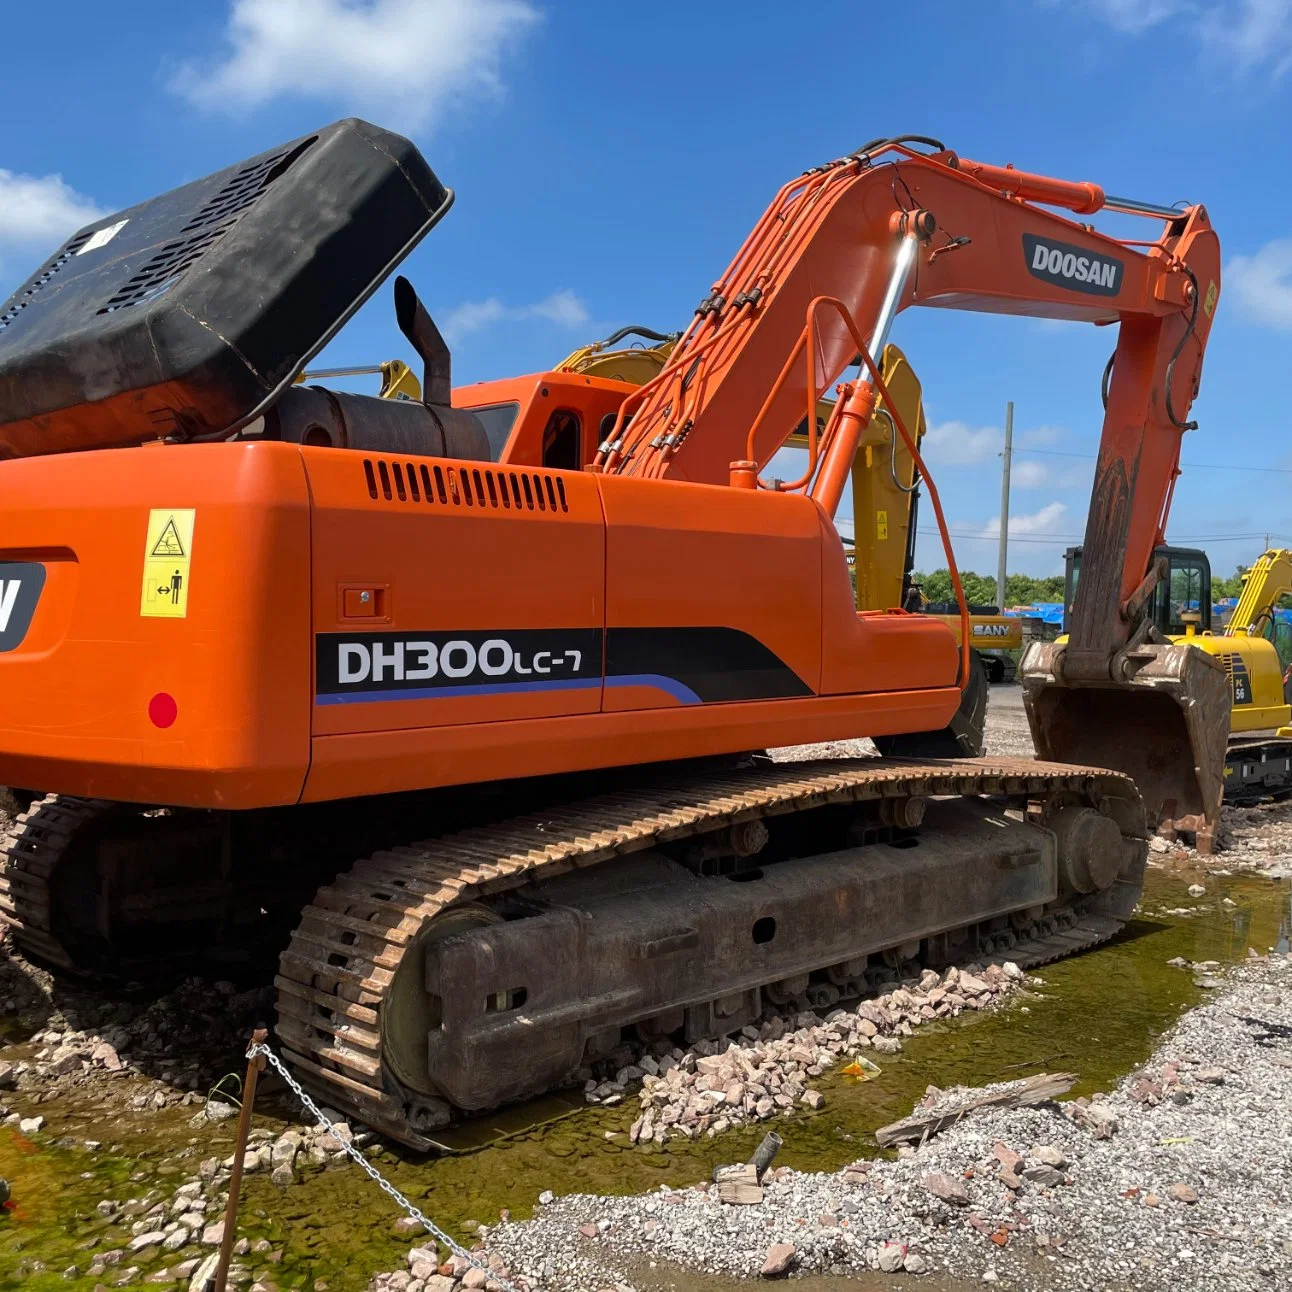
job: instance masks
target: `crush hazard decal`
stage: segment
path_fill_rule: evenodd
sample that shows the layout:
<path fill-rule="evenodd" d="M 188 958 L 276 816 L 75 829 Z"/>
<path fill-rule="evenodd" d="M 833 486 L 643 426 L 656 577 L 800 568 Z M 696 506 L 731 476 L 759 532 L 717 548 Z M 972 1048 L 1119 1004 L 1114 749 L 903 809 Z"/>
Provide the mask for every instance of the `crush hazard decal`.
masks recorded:
<path fill-rule="evenodd" d="M 322 633 L 316 636 L 317 701 L 320 705 L 607 687 L 642 687 L 664 692 L 683 705 L 812 695 L 810 688 L 773 652 L 750 634 L 724 627 L 611 628 L 605 635 L 599 629 L 540 629 L 445 632 Z"/>
<path fill-rule="evenodd" d="M 1103 296 L 1116 296 L 1121 289 L 1124 266 L 1121 260 L 1089 251 L 1081 247 L 1023 233 L 1022 240 L 1027 268 L 1033 277 L 1082 293 Z"/>
<path fill-rule="evenodd" d="M 39 563 L 13 562 L 0 562 L 0 654 L 14 650 L 23 642 L 30 626 L 46 577 L 45 565 Z"/>
<path fill-rule="evenodd" d="M 196 513 L 194 509 L 166 508 L 151 510 L 145 539 L 140 607 L 140 616 L 162 618 L 186 618 Z"/>

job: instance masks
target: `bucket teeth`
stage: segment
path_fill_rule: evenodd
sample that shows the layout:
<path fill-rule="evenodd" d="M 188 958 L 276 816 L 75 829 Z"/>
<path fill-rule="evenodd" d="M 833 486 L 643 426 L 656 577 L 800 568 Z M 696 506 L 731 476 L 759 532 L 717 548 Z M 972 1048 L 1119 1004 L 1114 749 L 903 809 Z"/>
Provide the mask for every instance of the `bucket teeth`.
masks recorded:
<path fill-rule="evenodd" d="M 1058 762 L 1094 765 L 1114 769 L 1132 778 L 1143 799 L 1150 828 L 1195 834 L 1199 852 L 1210 853 L 1219 819 L 1231 708 L 1231 688 L 1218 659 L 1187 644 L 1145 645 L 1128 652 L 1123 663 L 1128 680 L 1070 680 L 1064 675 L 1064 646 L 1056 643 L 1034 643 L 1025 654 L 1020 672 L 1026 712 L 1038 757 Z"/>

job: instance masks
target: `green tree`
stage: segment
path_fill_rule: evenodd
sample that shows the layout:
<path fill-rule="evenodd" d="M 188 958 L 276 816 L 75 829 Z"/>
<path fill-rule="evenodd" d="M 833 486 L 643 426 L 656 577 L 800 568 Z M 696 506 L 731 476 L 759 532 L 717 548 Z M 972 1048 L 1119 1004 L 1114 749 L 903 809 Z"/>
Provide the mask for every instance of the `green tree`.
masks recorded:
<path fill-rule="evenodd" d="M 920 586 L 927 600 L 933 602 L 954 602 L 955 594 L 949 570 L 944 568 L 927 573 L 917 572 L 912 577 Z M 960 577 L 967 601 L 973 604 L 995 604 L 995 577 L 983 576 L 972 571 L 960 570 Z"/>
<path fill-rule="evenodd" d="M 1236 598 L 1241 594 L 1243 579 L 1249 567 L 1238 565 L 1233 576 L 1217 578 L 1213 575 L 1212 587 L 1213 599 Z"/>
<path fill-rule="evenodd" d="M 1006 581 L 1006 606 L 1028 604 L 1039 601 L 1058 602 L 1064 599 L 1064 578 L 1059 574 L 1042 578 L 1020 574 L 1009 574 Z M 918 572 L 913 575 L 928 601 L 940 603 L 954 602 L 955 596 L 949 570 L 942 568 L 928 573 Z M 981 605 L 996 604 L 996 579 L 992 576 L 980 575 L 973 571 L 961 570 L 961 580 L 968 602 Z"/>
<path fill-rule="evenodd" d="M 1057 575 L 1041 578 L 1018 574 L 1009 574 L 1006 581 L 1006 605 L 1029 604 L 1035 602 L 1058 602 L 1064 599 L 1064 576 Z"/>

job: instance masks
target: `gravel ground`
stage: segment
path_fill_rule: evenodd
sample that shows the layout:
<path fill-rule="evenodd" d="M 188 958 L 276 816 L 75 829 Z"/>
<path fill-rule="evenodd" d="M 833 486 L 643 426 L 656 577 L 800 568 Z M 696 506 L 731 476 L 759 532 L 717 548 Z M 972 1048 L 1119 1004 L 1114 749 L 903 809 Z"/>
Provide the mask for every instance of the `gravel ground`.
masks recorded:
<path fill-rule="evenodd" d="M 1222 806 L 1221 821 L 1216 852 L 1207 857 L 1184 845 L 1159 839 L 1153 841 L 1148 864 L 1169 868 L 1205 870 L 1214 874 L 1229 874 L 1241 872 L 1262 873 L 1272 878 L 1292 878 L 1292 802 L 1281 802 L 1241 808 Z"/>
<path fill-rule="evenodd" d="M 974 1114 L 896 1160 L 861 1161 L 834 1175 L 774 1169 L 765 1178 L 761 1201 L 744 1206 L 720 1202 L 716 1185 L 623 1198 L 578 1195 L 545 1202 L 533 1220 L 484 1231 L 494 1271 L 510 1270 L 515 1281 L 554 1290 L 625 1288 L 642 1263 L 752 1277 L 781 1267 L 781 1273 L 890 1271 L 899 1277 L 960 1277 L 1013 1289 L 1206 1289 L 1218 1292 L 1287 1287 L 1292 1281 L 1292 966 L 1285 957 L 1256 958 L 1231 971 L 1207 1004 L 1192 1011 L 1162 1040 L 1151 1060 L 1104 1098 Z M 372 1289 L 445 1292 L 459 1281 L 424 1264 L 373 1278 Z M 485 1286 L 482 1272 L 459 1284 Z"/>

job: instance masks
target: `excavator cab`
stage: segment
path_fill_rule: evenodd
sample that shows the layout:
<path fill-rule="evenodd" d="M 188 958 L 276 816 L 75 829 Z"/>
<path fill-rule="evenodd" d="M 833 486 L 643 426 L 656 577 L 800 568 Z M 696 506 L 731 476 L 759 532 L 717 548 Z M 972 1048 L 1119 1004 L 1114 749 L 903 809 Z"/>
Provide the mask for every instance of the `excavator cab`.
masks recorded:
<path fill-rule="evenodd" d="M 1126 646 L 1116 654 L 1107 678 L 1070 677 L 1065 666 L 1082 574 L 1082 547 L 1069 548 L 1066 554 L 1064 635 L 1052 643 L 1033 643 L 1022 660 L 1024 703 L 1038 757 L 1115 768 L 1132 776 L 1144 799 L 1150 825 L 1169 837 L 1178 831 L 1195 835 L 1199 852 L 1211 852 L 1223 791 L 1234 682 L 1219 653 L 1211 650 L 1211 570 L 1205 552 L 1160 545 L 1154 549 L 1134 629 Z"/>
<path fill-rule="evenodd" d="M 1208 557 L 1203 550 L 1159 545 L 1154 551 L 1154 561 L 1166 561 L 1166 573 L 1154 588 L 1146 607 L 1146 617 L 1164 638 L 1185 637 L 1190 631 L 1199 634 L 1212 630 L 1211 570 Z M 1074 545 L 1066 550 L 1065 559 L 1064 629 L 1066 633 L 1081 570 L 1082 548 Z"/>

